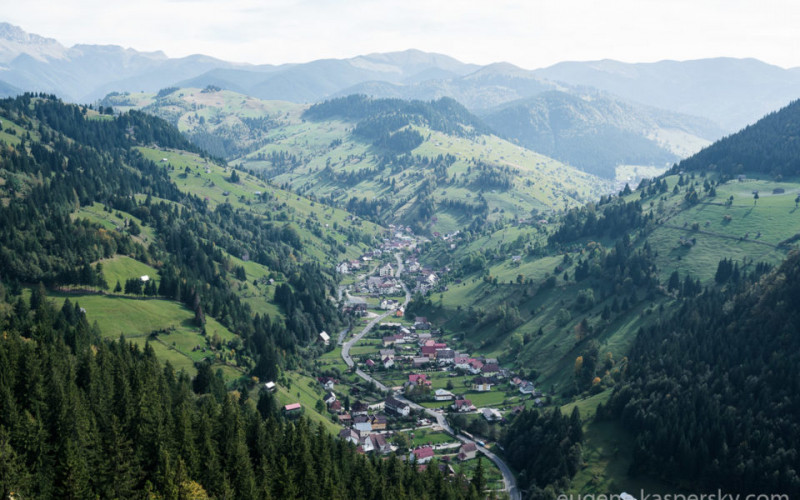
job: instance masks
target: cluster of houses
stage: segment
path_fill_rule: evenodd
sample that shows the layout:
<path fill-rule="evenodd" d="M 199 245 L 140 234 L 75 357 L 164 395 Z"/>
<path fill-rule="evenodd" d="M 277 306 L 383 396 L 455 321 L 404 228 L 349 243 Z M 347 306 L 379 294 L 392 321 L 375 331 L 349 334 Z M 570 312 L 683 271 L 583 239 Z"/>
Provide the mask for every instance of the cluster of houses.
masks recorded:
<path fill-rule="evenodd" d="M 412 229 L 408 226 L 390 224 L 388 227 L 390 231 L 390 236 L 385 238 L 381 246 L 383 251 L 391 252 L 395 252 L 403 250 L 412 250 L 416 249 L 419 243 L 425 241 L 424 239 L 414 236 Z"/>
<path fill-rule="evenodd" d="M 406 270 L 406 274 L 414 278 L 414 283 L 413 289 L 415 292 L 426 293 L 434 288 L 439 283 L 439 277 L 436 271 L 430 268 L 421 266 L 415 256 L 410 256 L 405 260 L 404 265 Z"/>
<path fill-rule="evenodd" d="M 339 273 L 345 275 L 357 271 L 361 269 L 361 260 L 349 260 L 347 261 L 343 261 L 337 265 L 336 270 Z"/>
<path fill-rule="evenodd" d="M 381 403 L 374 405 L 369 405 L 358 400 L 350 406 L 349 411 L 343 407 L 342 403 L 336 396 L 334 392 L 335 386 L 339 381 L 329 377 L 319 377 L 318 380 L 326 392 L 322 400 L 327 406 L 329 412 L 338 416 L 339 423 L 345 427 L 339 434 L 340 438 L 355 444 L 360 452 L 366 453 L 373 452 L 384 454 L 390 453 L 394 450 L 387 440 L 390 435 L 387 431 L 387 417 L 378 411 L 385 406 Z"/>
<path fill-rule="evenodd" d="M 397 279 L 389 275 L 383 276 L 371 276 L 366 279 L 361 281 L 355 285 L 355 289 L 356 293 L 367 294 L 374 296 L 399 295 L 403 293 L 402 285 Z M 387 264 L 388 268 L 392 266 Z"/>

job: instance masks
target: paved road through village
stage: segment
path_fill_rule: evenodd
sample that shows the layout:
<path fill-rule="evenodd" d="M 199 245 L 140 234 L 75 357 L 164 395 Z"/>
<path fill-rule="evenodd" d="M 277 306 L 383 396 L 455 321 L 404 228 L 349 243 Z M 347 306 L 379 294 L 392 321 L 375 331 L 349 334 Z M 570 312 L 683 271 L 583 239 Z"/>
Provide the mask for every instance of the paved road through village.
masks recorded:
<path fill-rule="evenodd" d="M 473 442 L 484 455 L 497 465 L 503 476 L 505 488 L 512 500 L 521 500 L 521 495 L 517 487 L 515 477 L 507 465 L 496 455 L 476 442 L 462 435 L 456 435 L 445 418 L 444 414 L 421 406 L 399 395 L 395 395 L 396 399 L 405 403 L 415 410 L 421 410 L 435 419 L 443 431 L 455 437 L 464 443 Z M 377 324 L 382 320 L 394 312 L 389 311 L 372 320 L 356 335 L 349 341 L 342 343 L 342 358 L 349 367 L 354 367 L 354 362 L 350 354 L 350 348 L 359 341 Z M 361 378 L 369 383 L 374 383 L 377 388 L 388 393 L 390 389 L 357 367 L 355 373 Z M 394 254 L 398 265 L 396 275 L 398 279 L 404 269 L 400 254 Z M 404 310 L 410 300 L 410 293 L 405 284 L 401 281 L 405 294 L 405 299 L 402 306 Z"/>

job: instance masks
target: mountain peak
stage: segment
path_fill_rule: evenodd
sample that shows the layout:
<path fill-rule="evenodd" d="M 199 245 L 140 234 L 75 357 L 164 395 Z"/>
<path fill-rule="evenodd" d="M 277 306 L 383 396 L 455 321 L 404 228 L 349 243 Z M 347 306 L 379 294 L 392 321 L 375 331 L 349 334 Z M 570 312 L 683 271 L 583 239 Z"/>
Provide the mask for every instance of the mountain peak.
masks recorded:
<path fill-rule="evenodd" d="M 36 34 L 28 33 L 18 26 L 3 22 L 0 22 L 0 63 L 8 63 L 23 53 L 35 58 L 43 61 L 47 59 L 58 58 L 63 58 L 66 48 L 56 40 L 51 38 L 46 38 Z"/>

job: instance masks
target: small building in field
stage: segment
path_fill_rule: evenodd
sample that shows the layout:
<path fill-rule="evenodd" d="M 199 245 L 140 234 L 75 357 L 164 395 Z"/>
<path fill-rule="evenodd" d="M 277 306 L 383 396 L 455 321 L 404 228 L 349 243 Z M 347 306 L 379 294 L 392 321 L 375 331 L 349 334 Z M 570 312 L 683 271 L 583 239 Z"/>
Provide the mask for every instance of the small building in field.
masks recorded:
<path fill-rule="evenodd" d="M 330 341 L 330 337 L 327 332 L 323 331 L 319 333 L 320 342 L 321 341 L 325 346 L 329 345 Z"/>
<path fill-rule="evenodd" d="M 437 389 L 434 394 L 436 402 L 437 401 L 446 401 L 453 400 L 454 396 L 451 392 L 444 389 Z"/>
<path fill-rule="evenodd" d="M 300 403 L 291 403 L 293 404 L 288 404 L 283 407 L 283 412 L 284 416 L 289 417 L 293 417 L 298 416 L 302 414 L 302 407 Z"/>

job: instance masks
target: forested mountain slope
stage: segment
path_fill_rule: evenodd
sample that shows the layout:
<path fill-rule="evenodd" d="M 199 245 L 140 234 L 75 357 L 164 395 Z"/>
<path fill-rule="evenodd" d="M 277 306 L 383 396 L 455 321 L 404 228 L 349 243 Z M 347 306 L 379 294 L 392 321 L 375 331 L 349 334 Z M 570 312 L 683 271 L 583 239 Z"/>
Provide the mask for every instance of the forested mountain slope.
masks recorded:
<path fill-rule="evenodd" d="M 564 62 L 533 71 L 537 77 L 573 85 L 593 87 L 633 101 L 659 108 L 706 118 L 714 121 L 725 130 L 734 131 L 753 123 L 771 111 L 779 108 L 800 95 L 800 73 L 794 68 L 785 69 L 756 59 L 720 57 L 685 61 L 666 60 L 648 63 L 628 63 L 612 60 Z"/>
<path fill-rule="evenodd" d="M 504 137 L 516 140 L 525 147 L 603 177 L 614 178 L 618 165 L 650 165 L 664 168 L 683 157 L 694 153 L 714 139 L 722 135 L 722 131 L 710 121 L 694 117 L 673 114 L 665 111 L 626 102 L 598 93 L 586 93 L 552 91 L 542 93 L 532 98 L 511 102 L 490 110 L 482 116 L 487 124 Z"/>
<path fill-rule="evenodd" d="M 424 474 L 393 456 L 387 460 L 358 454 L 353 446 L 302 419 L 290 423 L 280 420 L 271 394 L 263 392 L 257 401 L 247 400 L 247 393 L 227 394 L 222 380 L 212 375 L 206 387 L 170 366 L 163 367 L 149 343 L 143 350 L 123 339 L 116 342 L 101 339 L 79 308 L 67 302 L 60 311 L 51 307 L 44 295 L 34 293 L 29 302 L 0 286 L 0 431 L 0 494 L 5 498 L 229 498 L 250 499 L 387 498 L 432 499 L 481 498 L 464 478 L 446 477 L 432 466 Z"/>
<path fill-rule="evenodd" d="M 800 336 L 800 253 L 795 252 L 774 272 L 766 276 L 737 274 L 723 278 L 726 285 L 722 290 L 710 290 L 681 304 L 675 313 L 640 331 L 631 351 L 625 381 L 615 392 L 602 414 L 619 418 L 636 436 L 634 472 L 648 472 L 672 480 L 689 480 L 710 489 L 723 484 L 731 491 L 754 493 L 774 492 L 796 497 L 800 492 L 796 455 L 800 450 L 800 431 L 796 419 L 800 406 L 800 387 L 797 376 L 800 365 Z"/>
<path fill-rule="evenodd" d="M 274 378 L 283 360 L 326 329 L 334 329 L 340 321 L 338 311 L 328 298 L 332 285 L 330 266 L 339 255 L 355 257 L 371 242 L 376 230 L 371 224 L 346 219 L 344 213 L 276 189 L 244 172 L 238 174 L 201 157 L 179 132 L 164 121 L 136 111 L 113 118 L 82 107 L 66 105 L 49 96 L 27 96 L 0 101 L 3 120 L 0 198 L 0 258 L 3 281 L 29 286 L 40 282 L 86 304 L 89 321 L 100 321 L 105 336 L 114 338 L 123 330 L 141 347 L 149 338 L 162 357 L 194 374 L 197 362 L 206 362 L 224 370 L 229 381 L 248 375 Z"/>
<path fill-rule="evenodd" d="M 800 133 L 800 101 L 796 100 L 785 107 L 766 116 L 755 124 L 725 138 L 680 163 L 675 170 L 718 172 L 727 177 L 745 174 L 767 175 L 777 179 L 786 178 L 795 178 L 800 175 L 800 144 L 797 138 Z"/>

